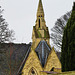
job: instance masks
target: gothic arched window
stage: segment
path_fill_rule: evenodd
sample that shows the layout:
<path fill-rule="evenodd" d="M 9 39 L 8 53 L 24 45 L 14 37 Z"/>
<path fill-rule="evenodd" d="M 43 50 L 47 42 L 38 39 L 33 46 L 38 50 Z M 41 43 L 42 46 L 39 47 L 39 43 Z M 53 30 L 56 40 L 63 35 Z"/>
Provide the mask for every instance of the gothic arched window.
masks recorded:
<path fill-rule="evenodd" d="M 37 73 L 35 69 L 35 68 L 32 67 L 29 72 L 29 75 L 37 75 Z"/>
<path fill-rule="evenodd" d="M 31 74 L 35 74 L 35 72 L 32 68 L 31 73 Z"/>
<path fill-rule="evenodd" d="M 39 29 L 40 27 L 40 18 L 39 20 Z"/>
<path fill-rule="evenodd" d="M 54 67 L 50 70 L 53 71 L 54 71 Z"/>

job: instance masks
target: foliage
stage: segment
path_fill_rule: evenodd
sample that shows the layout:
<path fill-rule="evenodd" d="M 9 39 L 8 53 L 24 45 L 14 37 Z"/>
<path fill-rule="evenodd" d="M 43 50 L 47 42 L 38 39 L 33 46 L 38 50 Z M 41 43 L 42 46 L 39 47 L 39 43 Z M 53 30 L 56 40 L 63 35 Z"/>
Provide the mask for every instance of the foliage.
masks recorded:
<path fill-rule="evenodd" d="M 37 33 L 40 39 L 42 37 L 38 29 Z"/>
<path fill-rule="evenodd" d="M 45 39 L 47 36 L 47 34 L 45 30 L 44 31 L 44 35 Z"/>
<path fill-rule="evenodd" d="M 62 42 L 62 46 L 61 59 L 62 67 L 62 71 L 71 71 L 75 70 L 75 2 L 73 8 L 72 13 L 70 19 L 69 19 L 67 24 L 64 30 L 63 41 Z"/>
<path fill-rule="evenodd" d="M 52 40 L 55 48 L 57 49 L 55 50 L 61 50 L 62 40 L 64 28 L 67 22 L 70 17 L 71 13 L 71 12 L 72 11 L 68 12 L 64 15 L 62 16 L 58 19 L 57 20 L 55 23 L 54 27 L 50 30 L 52 31 L 50 38 L 51 37 Z"/>
<path fill-rule="evenodd" d="M 49 34 L 48 30 L 46 30 L 48 31 L 44 30 L 44 36 L 45 38 L 49 38 L 50 37 Z"/>

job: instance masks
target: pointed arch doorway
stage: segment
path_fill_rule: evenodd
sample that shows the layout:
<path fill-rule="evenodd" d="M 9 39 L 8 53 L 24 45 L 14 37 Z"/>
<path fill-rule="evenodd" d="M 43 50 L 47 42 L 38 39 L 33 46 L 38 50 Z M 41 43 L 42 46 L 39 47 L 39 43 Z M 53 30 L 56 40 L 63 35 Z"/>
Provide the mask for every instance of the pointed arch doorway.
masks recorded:
<path fill-rule="evenodd" d="M 38 75 L 36 69 L 32 67 L 30 70 L 28 75 Z"/>

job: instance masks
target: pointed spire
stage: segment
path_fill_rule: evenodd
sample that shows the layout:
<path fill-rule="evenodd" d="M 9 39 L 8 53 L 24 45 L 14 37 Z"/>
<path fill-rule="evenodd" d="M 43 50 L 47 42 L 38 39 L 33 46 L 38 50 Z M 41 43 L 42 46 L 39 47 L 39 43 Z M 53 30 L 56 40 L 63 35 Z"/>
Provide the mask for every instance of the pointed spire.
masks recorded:
<path fill-rule="evenodd" d="M 39 12 L 43 12 L 43 9 L 42 2 L 43 1 L 39 0 L 38 10 Z"/>
<path fill-rule="evenodd" d="M 40 15 L 44 16 L 44 12 L 42 2 L 43 1 L 39 0 L 38 8 L 37 12 L 37 16 L 42 16 Z"/>

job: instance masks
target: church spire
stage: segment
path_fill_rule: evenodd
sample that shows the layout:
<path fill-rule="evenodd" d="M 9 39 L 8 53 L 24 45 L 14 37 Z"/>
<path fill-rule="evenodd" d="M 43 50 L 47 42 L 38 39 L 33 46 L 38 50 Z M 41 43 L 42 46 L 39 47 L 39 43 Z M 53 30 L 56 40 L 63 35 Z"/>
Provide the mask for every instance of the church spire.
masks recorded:
<path fill-rule="evenodd" d="M 36 29 L 46 29 L 45 21 L 44 16 L 44 12 L 42 2 L 42 0 L 39 0 L 39 2 L 37 12 L 37 17 L 36 22 L 35 26 L 36 24 Z"/>
<path fill-rule="evenodd" d="M 44 17 L 44 12 L 42 2 L 43 1 L 39 0 L 39 3 L 37 13 L 37 17 L 41 16 Z"/>
<path fill-rule="evenodd" d="M 36 49 L 36 47 L 41 40 L 43 40 L 47 42 L 49 45 L 49 41 L 50 37 L 48 27 L 47 28 L 46 23 L 44 17 L 44 12 L 42 2 L 42 0 L 39 0 L 37 12 L 37 16 L 35 26 L 33 27 L 32 40 L 33 42 L 32 47 L 35 47 Z"/>

